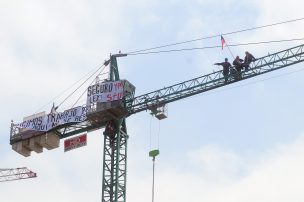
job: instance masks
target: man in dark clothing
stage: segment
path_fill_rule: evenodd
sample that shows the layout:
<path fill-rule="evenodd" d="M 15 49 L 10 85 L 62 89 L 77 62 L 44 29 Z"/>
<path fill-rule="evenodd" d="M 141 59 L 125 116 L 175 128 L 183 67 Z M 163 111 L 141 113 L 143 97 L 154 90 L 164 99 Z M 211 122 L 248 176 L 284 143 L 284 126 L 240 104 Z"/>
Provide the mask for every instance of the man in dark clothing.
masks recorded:
<path fill-rule="evenodd" d="M 243 60 L 238 57 L 240 56 L 237 56 L 233 62 L 233 66 L 234 64 L 236 71 L 237 69 L 237 79 L 240 79 L 241 77 L 241 71 L 244 67 Z"/>
<path fill-rule="evenodd" d="M 238 57 L 240 56 L 236 56 L 235 61 L 234 59 L 233 64 L 238 72 L 242 72 L 241 71 L 243 68 L 244 67 L 243 60 Z"/>
<path fill-rule="evenodd" d="M 255 57 L 247 51 L 245 52 L 244 65 L 246 71 L 247 71 L 251 62 L 255 60 Z"/>
<path fill-rule="evenodd" d="M 225 58 L 225 62 L 220 63 L 216 63 L 213 65 L 221 65 L 223 68 L 223 74 L 225 78 L 225 82 L 227 82 L 228 78 L 229 70 L 231 66 L 232 65 L 228 62 L 228 58 Z"/>

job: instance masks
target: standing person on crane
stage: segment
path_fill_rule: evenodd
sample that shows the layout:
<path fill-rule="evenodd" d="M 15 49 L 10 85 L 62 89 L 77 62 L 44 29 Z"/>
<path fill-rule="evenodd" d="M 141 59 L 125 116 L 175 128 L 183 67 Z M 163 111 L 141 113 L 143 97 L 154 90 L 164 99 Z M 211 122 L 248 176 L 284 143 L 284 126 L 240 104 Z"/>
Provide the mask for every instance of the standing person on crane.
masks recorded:
<path fill-rule="evenodd" d="M 255 58 L 252 54 L 247 51 L 245 52 L 244 65 L 246 71 L 247 71 L 251 62 L 255 60 Z"/>
<path fill-rule="evenodd" d="M 240 56 L 236 56 L 235 60 L 233 62 L 233 66 L 234 64 L 236 71 L 237 69 L 237 79 L 241 79 L 241 71 L 244 67 L 243 60 L 238 57 Z"/>
<path fill-rule="evenodd" d="M 225 62 L 220 63 L 216 63 L 213 65 L 221 65 L 223 68 L 223 74 L 225 78 L 225 83 L 226 83 L 228 79 L 227 75 L 228 77 L 230 66 L 231 68 L 231 64 L 228 62 L 228 58 L 225 58 Z"/>

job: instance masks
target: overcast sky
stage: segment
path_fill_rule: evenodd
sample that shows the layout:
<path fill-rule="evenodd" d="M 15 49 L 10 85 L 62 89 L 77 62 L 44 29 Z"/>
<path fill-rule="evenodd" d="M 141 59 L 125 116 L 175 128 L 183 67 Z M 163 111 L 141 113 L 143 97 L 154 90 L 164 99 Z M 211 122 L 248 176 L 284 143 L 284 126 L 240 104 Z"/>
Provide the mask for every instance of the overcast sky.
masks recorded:
<path fill-rule="evenodd" d="M 53 102 L 59 103 L 78 85 L 70 86 L 101 65 L 112 53 L 127 52 L 265 25 L 303 17 L 303 2 L 296 0 L 252 0 L 244 1 L 228 0 L 222 1 L 200 0 L 154 0 L 68 1 L 0 0 L 0 64 L 2 72 L 0 82 L 1 99 L 0 128 L 0 168 L 12 168 L 26 166 L 38 174 L 38 178 L 0 183 L 0 201 L 7 202 L 28 201 L 60 202 L 71 201 L 77 202 L 101 200 L 102 172 L 103 130 L 88 133 L 88 146 L 64 153 L 62 140 L 59 148 L 32 155 L 26 158 L 13 151 L 9 142 L 10 121 L 21 122 L 22 118 L 42 110 L 49 111 Z M 304 77 L 303 64 L 297 64 L 287 68 L 169 104 L 168 118 L 160 122 L 144 111 L 127 118 L 127 126 L 129 135 L 128 154 L 127 200 L 134 202 L 151 201 L 152 161 L 148 156 L 149 149 L 159 148 L 160 155 L 156 160 L 155 202 L 207 201 L 212 202 L 269 202 L 304 201 L 304 154 L 303 93 Z M 218 70 L 213 64 L 227 57 L 232 61 L 232 57 L 227 49 L 217 49 L 131 56 L 117 59 L 121 78 L 128 80 L 136 86 L 136 96 L 155 90 Z M 304 20 L 297 22 L 225 36 L 226 42 L 232 44 L 298 38 L 304 38 Z M 246 50 L 259 57 L 303 43 L 298 41 L 287 43 L 231 47 L 232 54 L 243 57 Z M 220 38 L 213 38 L 170 48 L 188 48 L 220 45 Z M 58 109 L 62 111 L 73 105 L 89 83 Z M 154 146 L 150 148 L 150 135 Z M 156 144 L 159 130 L 159 145 Z M 79 104 L 84 104 L 83 98 Z"/>

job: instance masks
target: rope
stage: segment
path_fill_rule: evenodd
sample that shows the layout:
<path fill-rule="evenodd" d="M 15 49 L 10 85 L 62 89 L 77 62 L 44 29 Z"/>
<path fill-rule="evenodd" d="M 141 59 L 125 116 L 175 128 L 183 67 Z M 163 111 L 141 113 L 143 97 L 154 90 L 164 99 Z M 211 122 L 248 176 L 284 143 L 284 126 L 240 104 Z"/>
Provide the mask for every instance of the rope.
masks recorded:
<path fill-rule="evenodd" d="M 217 48 L 221 48 L 221 45 L 217 45 L 215 46 L 209 46 L 203 47 L 191 48 L 175 49 L 159 51 L 154 51 L 138 53 L 132 53 L 127 55 L 138 55 L 153 54 L 164 53 L 175 52 L 188 51 L 195 50 L 212 49 Z M 240 46 L 251 45 L 257 45 L 261 44 L 276 43 L 286 42 L 295 41 L 303 41 L 304 39 L 304 38 L 299 38 L 297 39 L 292 39 L 274 40 L 270 41 L 252 42 L 247 43 L 231 44 L 228 46 L 233 47 Z"/>
<path fill-rule="evenodd" d="M 95 72 L 99 72 L 97 71 L 105 65 L 102 65 L 101 67 L 96 70 L 92 75 L 91 73 L 91 76 L 87 78 L 84 82 L 82 82 L 80 86 L 79 86 L 71 93 L 57 106 L 59 107 L 60 106 L 70 97 L 82 86 L 93 76 L 97 73 Z"/>
<path fill-rule="evenodd" d="M 151 113 L 150 124 L 150 132 L 149 130 L 150 134 L 148 135 L 150 135 L 149 139 L 150 137 L 149 148 L 150 152 L 152 149 L 152 120 L 153 116 Z"/>
<path fill-rule="evenodd" d="M 56 96 L 49 102 L 44 105 L 37 110 L 36 110 L 35 114 L 36 113 L 38 112 L 51 103 L 59 97 L 63 95 L 63 94 L 69 90 L 75 85 L 78 83 L 87 76 L 93 71 L 95 71 L 96 67 L 90 71 L 77 81 L 72 84 L 67 88 L 61 92 Z M 100 66 L 99 64 L 97 70 L 98 69 L 100 68 L 99 65 Z"/>
<path fill-rule="evenodd" d="M 87 90 L 86 88 L 81 95 L 80 95 L 76 101 L 72 106 L 71 108 L 72 108 L 77 104 L 80 99 L 84 94 Z M 104 66 L 100 73 L 101 75 L 102 73 L 106 67 L 107 66 Z M 93 84 L 94 80 L 89 84 L 89 86 Z"/>
<path fill-rule="evenodd" d="M 154 47 L 145 49 L 141 49 L 136 51 L 132 51 L 126 54 L 140 53 L 138 52 L 140 52 L 152 50 L 162 48 L 179 45 L 182 44 L 198 41 L 213 38 L 218 37 L 222 35 L 230 35 L 243 32 L 255 30 L 278 25 L 285 24 L 298 21 L 304 20 L 304 17 L 303 17 L 301 18 L 300 18 L 289 20 L 271 24 L 254 27 L 250 28 L 246 28 L 246 29 L 229 32 L 226 33 L 213 35 L 190 40 L 180 42 L 168 44 Z"/>
<path fill-rule="evenodd" d="M 158 129 L 157 142 L 157 149 L 159 150 L 160 136 L 160 120 L 158 120 L 159 125 L 158 123 Z"/>
<path fill-rule="evenodd" d="M 230 49 L 230 48 L 226 40 L 225 41 L 226 47 L 227 47 L 232 57 L 233 60 L 235 58 L 231 50 Z"/>
<path fill-rule="evenodd" d="M 152 184 L 152 202 L 154 202 L 155 188 L 155 157 L 160 153 L 156 153 L 158 154 L 152 156 L 153 167 Z M 157 150 L 159 150 L 160 134 L 160 120 L 158 120 L 159 122 L 158 126 L 157 139 Z M 152 133 L 151 135 L 152 122 L 153 114 L 151 114 L 150 125 L 150 151 L 152 148 L 151 144 L 152 140 Z M 156 151 L 155 149 L 154 151 Z"/>
<path fill-rule="evenodd" d="M 158 120 L 158 127 L 157 132 L 155 136 L 155 138 L 157 138 L 154 144 L 156 144 L 155 147 L 155 149 L 159 150 L 160 140 L 160 120 Z M 153 114 L 151 114 L 150 122 L 149 133 L 149 149 L 151 152 L 153 144 L 152 143 L 152 124 Z"/>
<path fill-rule="evenodd" d="M 155 184 L 155 157 L 153 157 L 153 172 L 152 187 L 152 202 L 154 202 L 154 198 L 155 190 L 154 188 Z"/>

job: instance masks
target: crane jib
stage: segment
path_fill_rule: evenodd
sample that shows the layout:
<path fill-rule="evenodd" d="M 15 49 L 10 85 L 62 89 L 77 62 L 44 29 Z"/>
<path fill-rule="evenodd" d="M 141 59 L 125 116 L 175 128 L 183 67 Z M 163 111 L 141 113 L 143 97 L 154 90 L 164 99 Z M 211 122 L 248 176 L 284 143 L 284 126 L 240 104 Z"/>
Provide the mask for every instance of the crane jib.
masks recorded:
<path fill-rule="evenodd" d="M 205 75 L 183 82 L 167 87 L 145 94 L 135 97 L 134 99 L 127 102 L 127 106 L 130 114 L 134 114 L 147 109 L 152 106 L 160 103 L 165 104 L 178 100 L 220 87 L 239 81 L 263 74 L 286 67 L 304 61 L 303 44 L 298 46 L 265 56 L 257 59 L 250 64 L 250 68 L 246 71 L 242 71 L 238 76 L 236 71 L 230 71 L 230 74 L 225 77 L 223 76 L 222 71 L 218 71 Z M 238 78 L 236 77 L 241 76 Z"/>

